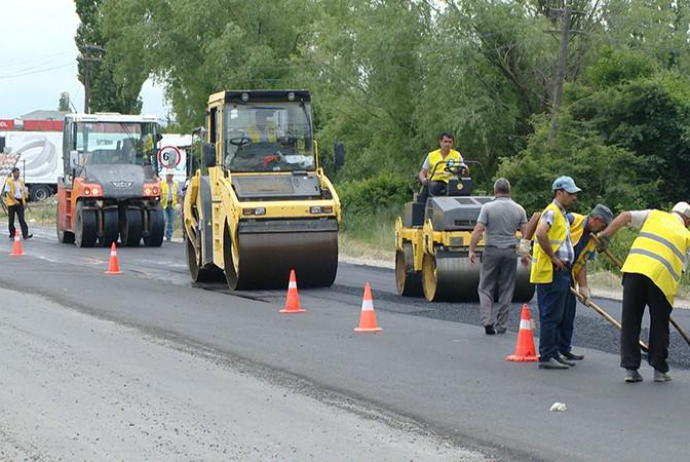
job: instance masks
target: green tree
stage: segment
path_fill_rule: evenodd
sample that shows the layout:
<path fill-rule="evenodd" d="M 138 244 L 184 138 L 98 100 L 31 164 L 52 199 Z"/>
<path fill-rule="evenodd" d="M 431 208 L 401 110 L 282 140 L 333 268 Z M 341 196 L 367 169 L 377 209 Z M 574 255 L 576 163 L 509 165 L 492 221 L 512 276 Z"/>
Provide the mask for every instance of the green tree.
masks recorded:
<path fill-rule="evenodd" d="M 58 107 L 58 111 L 71 111 L 70 104 L 70 96 L 68 92 L 61 92 Z"/>
<path fill-rule="evenodd" d="M 118 61 L 117 57 L 109 54 L 109 40 L 103 33 L 101 26 L 103 15 L 101 11 L 101 0 L 75 0 L 76 11 L 81 21 L 74 40 L 81 52 L 78 69 L 80 81 L 85 85 L 86 71 L 86 65 L 90 66 L 91 99 L 90 108 L 92 112 L 119 112 L 127 114 L 137 114 L 141 112 L 142 103 L 139 94 L 147 75 L 138 68 L 128 68 Z M 90 50 L 88 46 L 96 46 L 105 50 L 105 55 Z"/>

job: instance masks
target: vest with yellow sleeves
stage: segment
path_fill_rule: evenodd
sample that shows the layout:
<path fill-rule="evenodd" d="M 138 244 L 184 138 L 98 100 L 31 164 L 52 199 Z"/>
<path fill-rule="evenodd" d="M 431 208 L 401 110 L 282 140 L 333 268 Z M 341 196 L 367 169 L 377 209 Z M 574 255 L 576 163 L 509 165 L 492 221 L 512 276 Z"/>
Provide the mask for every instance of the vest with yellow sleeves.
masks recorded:
<path fill-rule="evenodd" d="M 163 209 L 167 208 L 168 204 L 168 185 L 167 181 L 161 181 L 161 205 Z M 178 189 L 178 185 L 176 181 L 172 181 L 172 205 L 174 208 L 177 204 Z"/>
<path fill-rule="evenodd" d="M 14 179 L 10 176 L 7 180 L 10 190 L 9 196 L 5 196 L 5 202 L 8 207 L 18 205 L 18 202 L 15 197 L 16 192 Z M 25 187 L 23 180 L 19 180 L 22 205 L 26 206 Z"/>
<path fill-rule="evenodd" d="M 590 239 L 582 250 L 573 264 L 572 271 L 573 280 L 575 279 L 591 257 L 596 254 L 595 250 L 596 246 L 594 239 Z M 584 233 L 584 226 L 586 217 L 583 215 L 573 213 L 574 220 L 570 227 L 572 243 L 574 247 L 578 244 Z"/>
<path fill-rule="evenodd" d="M 530 282 L 534 284 L 541 283 L 551 283 L 553 280 L 553 264 L 548 256 L 537 242 L 535 236 L 535 243 L 533 253 L 532 265 L 530 275 Z M 554 221 L 548 232 L 548 236 L 552 250 L 555 254 L 567 237 L 568 229 L 569 225 L 565 217 L 557 205 L 552 202 L 546 207 L 542 213 L 542 220 L 545 213 L 549 210 L 554 211 Z"/>
<path fill-rule="evenodd" d="M 453 178 L 453 175 L 445 171 L 446 164 L 439 165 L 435 171 L 435 166 L 440 162 L 446 162 L 452 158 L 457 166 L 460 162 L 460 153 L 452 148 L 444 160 L 440 149 L 429 153 L 429 173 L 434 172 L 432 177 L 429 179 L 432 181 L 440 181 L 448 183 L 449 180 Z"/>
<path fill-rule="evenodd" d="M 671 305 L 673 304 L 683 270 L 687 252 L 690 247 L 690 233 L 677 217 L 670 213 L 652 210 L 632 246 L 621 271 L 625 273 L 636 273 L 648 276 L 664 294 Z"/>
<path fill-rule="evenodd" d="M 264 134 L 259 130 L 257 126 L 253 125 L 247 128 L 247 132 L 249 137 L 254 143 L 263 142 L 268 142 L 273 143 L 277 142 L 278 136 L 278 132 L 277 127 L 275 123 L 268 123 L 266 127 L 266 133 Z"/>

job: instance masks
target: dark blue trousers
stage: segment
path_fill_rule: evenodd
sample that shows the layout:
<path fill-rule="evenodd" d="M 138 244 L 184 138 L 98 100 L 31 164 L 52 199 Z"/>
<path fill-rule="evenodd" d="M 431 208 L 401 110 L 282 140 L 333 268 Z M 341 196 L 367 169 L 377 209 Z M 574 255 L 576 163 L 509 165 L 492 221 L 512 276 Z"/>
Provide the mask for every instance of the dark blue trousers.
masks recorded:
<path fill-rule="evenodd" d="M 553 281 L 548 284 L 536 284 L 539 309 L 540 326 L 539 345 L 540 361 L 547 361 L 558 356 L 561 343 L 561 339 L 566 309 L 566 304 L 570 293 L 571 281 L 571 271 L 568 267 L 565 271 L 554 271 L 553 276 Z"/>

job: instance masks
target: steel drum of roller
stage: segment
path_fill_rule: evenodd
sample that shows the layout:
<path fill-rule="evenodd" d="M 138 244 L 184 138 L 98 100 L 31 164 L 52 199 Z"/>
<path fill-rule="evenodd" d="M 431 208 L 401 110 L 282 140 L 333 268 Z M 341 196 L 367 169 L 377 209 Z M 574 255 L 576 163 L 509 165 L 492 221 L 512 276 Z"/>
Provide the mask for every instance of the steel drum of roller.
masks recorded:
<path fill-rule="evenodd" d="M 300 231 L 290 232 L 239 233 L 239 252 L 233 251 L 231 244 L 226 244 L 226 277 L 231 288 L 239 290 L 248 289 L 284 289 L 288 283 L 290 270 L 295 270 L 299 287 L 327 287 L 332 285 L 337 274 L 338 256 L 338 242 L 337 231 Z M 231 259 L 235 259 L 239 264 L 235 265 Z"/>
<path fill-rule="evenodd" d="M 425 298 L 429 301 L 478 302 L 478 290 L 480 275 L 480 265 L 470 263 L 469 259 L 465 252 L 436 251 L 436 256 L 425 255 L 422 267 L 422 282 Z M 529 268 L 523 267 L 518 259 L 516 259 L 517 271 L 513 302 L 528 302 L 534 296 L 534 285 L 529 283 Z"/>

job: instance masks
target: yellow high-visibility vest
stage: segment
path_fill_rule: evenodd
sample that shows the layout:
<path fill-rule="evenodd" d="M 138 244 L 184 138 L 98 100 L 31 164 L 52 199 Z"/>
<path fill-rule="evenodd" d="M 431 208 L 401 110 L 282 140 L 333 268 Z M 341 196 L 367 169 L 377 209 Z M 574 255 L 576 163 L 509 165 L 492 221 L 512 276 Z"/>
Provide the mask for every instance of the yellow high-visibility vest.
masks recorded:
<path fill-rule="evenodd" d="M 585 267 L 586 263 L 596 251 L 595 250 L 596 246 L 594 239 L 590 239 L 581 251 L 572 268 L 572 275 L 574 280 L 576 279 L 581 270 Z M 574 247 L 578 244 L 584 233 L 585 216 L 583 215 L 573 213 L 574 220 L 570 227 L 572 243 Z"/>
<path fill-rule="evenodd" d="M 457 166 L 460 162 L 460 153 L 452 148 L 444 160 L 440 149 L 437 150 L 429 153 L 429 172 L 434 174 L 429 181 L 441 181 L 446 183 L 453 178 L 453 175 L 445 171 L 446 164 L 442 164 L 434 171 L 436 165 L 440 162 L 446 162 L 452 158 Z"/>
<path fill-rule="evenodd" d="M 683 270 L 688 249 L 690 248 L 690 232 L 673 214 L 657 210 L 652 210 L 632 246 L 621 271 L 625 273 L 636 273 L 648 276 L 664 294 L 671 305 L 673 304 Z"/>
<path fill-rule="evenodd" d="M 161 205 L 163 209 L 167 208 L 168 204 L 168 196 L 169 194 L 167 181 L 161 181 Z M 175 207 L 178 201 L 178 186 L 177 182 L 173 181 L 172 184 L 172 206 Z"/>
<path fill-rule="evenodd" d="M 14 178 L 10 177 L 7 179 L 10 189 L 10 195 L 5 197 L 5 202 L 8 207 L 18 205 L 18 202 L 15 197 L 16 191 L 15 183 Z M 22 205 L 26 205 L 25 188 L 24 182 L 22 180 L 18 180 L 20 185 L 20 190 Z"/>
<path fill-rule="evenodd" d="M 533 253 L 532 265 L 530 275 L 530 282 L 534 284 L 539 283 L 551 283 L 553 280 L 553 264 L 548 256 L 537 242 L 535 237 L 535 243 Z M 547 211 L 552 210 L 554 213 L 554 221 L 548 232 L 548 238 L 553 252 L 556 253 L 562 244 L 566 241 L 569 225 L 565 217 L 557 205 L 552 202 L 544 210 L 540 219 L 540 223 Z"/>
<path fill-rule="evenodd" d="M 278 131 L 276 123 L 269 122 L 267 125 L 266 130 L 267 133 L 262 138 L 262 134 L 259 130 L 255 125 L 250 126 L 246 129 L 249 137 L 254 143 L 263 142 L 268 142 L 273 143 L 277 142 L 278 136 Z"/>

